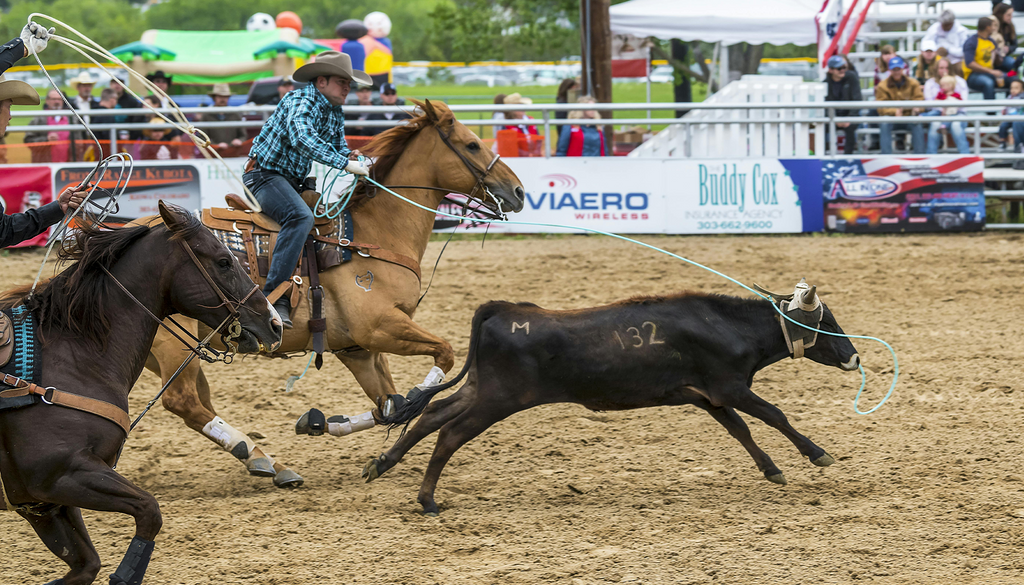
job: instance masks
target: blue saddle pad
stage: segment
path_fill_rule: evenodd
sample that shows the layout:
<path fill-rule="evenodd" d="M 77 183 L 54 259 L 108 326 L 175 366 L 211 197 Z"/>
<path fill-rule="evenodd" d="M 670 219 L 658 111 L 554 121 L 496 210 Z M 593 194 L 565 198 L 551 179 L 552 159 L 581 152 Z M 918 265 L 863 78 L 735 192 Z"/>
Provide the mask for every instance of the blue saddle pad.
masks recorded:
<path fill-rule="evenodd" d="M 14 325 L 14 340 L 15 348 L 11 360 L 5 365 L 0 368 L 0 374 L 7 374 L 33 382 L 38 382 L 41 377 L 41 349 L 38 337 L 37 321 L 31 311 L 22 306 L 2 310 L 10 317 Z M 18 408 L 31 405 L 40 401 L 40 397 L 32 395 L 10 398 L 0 397 L 0 410 Z M 0 391 L 11 387 L 0 382 Z"/>

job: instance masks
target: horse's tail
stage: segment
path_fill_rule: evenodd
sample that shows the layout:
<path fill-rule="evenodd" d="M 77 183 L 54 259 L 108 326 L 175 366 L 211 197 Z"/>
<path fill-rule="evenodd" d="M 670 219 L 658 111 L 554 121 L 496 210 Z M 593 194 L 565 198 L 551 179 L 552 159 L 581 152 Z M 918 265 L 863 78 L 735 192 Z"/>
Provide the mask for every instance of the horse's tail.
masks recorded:
<path fill-rule="evenodd" d="M 10 309 L 22 303 L 31 291 L 32 287 L 31 285 L 22 285 L 0 293 L 0 309 Z"/>
<path fill-rule="evenodd" d="M 467 359 L 460 373 L 450 381 L 423 390 L 408 400 L 402 405 L 389 417 L 382 417 L 381 424 L 389 425 L 389 429 L 394 429 L 401 426 L 406 425 L 423 411 L 435 395 L 458 384 L 467 374 L 476 358 L 476 353 L 479 340 L 481 327 L 484 321 L 494 315 L 499 307 L 494 303 L 489 303 L 479 307 L 473 318 Z"/>

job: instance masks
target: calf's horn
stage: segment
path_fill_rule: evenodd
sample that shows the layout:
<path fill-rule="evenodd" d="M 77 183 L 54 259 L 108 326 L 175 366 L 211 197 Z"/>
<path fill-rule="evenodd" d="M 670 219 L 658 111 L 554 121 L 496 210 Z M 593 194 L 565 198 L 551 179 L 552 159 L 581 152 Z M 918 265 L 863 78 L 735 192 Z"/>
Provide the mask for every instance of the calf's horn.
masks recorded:
<path fill-rule="evenodd" d="M 772 292 L 759 285 L 756 283 L 752 283 L 752 288 L 761 293 L 770 297 L 781 300 L 792 300 L 794 295 L 791 293 L 787 294 L 783 294 Z"/>

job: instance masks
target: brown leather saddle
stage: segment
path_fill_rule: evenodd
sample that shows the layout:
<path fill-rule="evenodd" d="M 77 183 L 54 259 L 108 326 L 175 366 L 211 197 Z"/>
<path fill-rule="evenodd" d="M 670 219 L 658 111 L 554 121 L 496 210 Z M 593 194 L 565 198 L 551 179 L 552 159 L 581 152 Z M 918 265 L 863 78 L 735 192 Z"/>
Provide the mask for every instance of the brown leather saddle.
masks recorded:
<path fill-rule="evenodd" d="M 9 363 L 13 355 L 14 349 L 14 328 L 12 320 L 4 313 L 0 311 L 0 367 L 4 366 Z"/>

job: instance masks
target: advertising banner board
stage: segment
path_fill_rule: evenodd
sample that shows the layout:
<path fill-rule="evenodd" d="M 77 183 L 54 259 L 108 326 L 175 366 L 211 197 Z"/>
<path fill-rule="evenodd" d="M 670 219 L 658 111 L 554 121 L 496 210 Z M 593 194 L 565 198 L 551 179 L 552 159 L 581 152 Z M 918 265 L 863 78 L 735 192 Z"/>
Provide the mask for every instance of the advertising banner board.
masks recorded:
<path fill-rule="evenodd" d="M 956 158 L 942 157 L 883 157 L 863 159 L 822 160 L 822 181 L 825 203 L 826 228 L 831 231 L 858 233 L 960 231 L 980 231 L 985 225 L 984 183 L 983 179 L 984 163 L 980 157 L 965 156 Z"/>
<path fill-rule="evenodd" d="M 200 179 L 200 171 L 194 163 L 184 164 L 176 161 L 172 164 L 144 162 L 136 163 L 125 193 L 118 201 L 118 209 L 109 216 L 108 221 L 112 223 L 122 223 L 137 218 L 159 213 L 157 204 L 160 199 L 194 211 L 202 205 Z M 68 186 L 78 184 L 96 167 L 92 165 L 55 165 L 53 179 L 56 192 L 60 192 Z M 114 189 L 120 176 L 119 169 L 115 167 L 108 170 L 100 182 L 99 187 L 109 190 Z M 101 206 L 106 205 L 108 198 L 98 190 L 91 199 Z M 206 160 L 194 162 L 205 164 Z"/>

